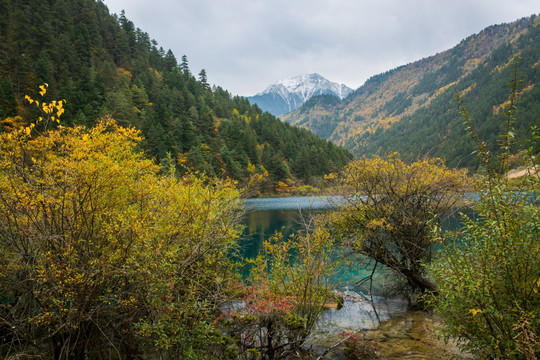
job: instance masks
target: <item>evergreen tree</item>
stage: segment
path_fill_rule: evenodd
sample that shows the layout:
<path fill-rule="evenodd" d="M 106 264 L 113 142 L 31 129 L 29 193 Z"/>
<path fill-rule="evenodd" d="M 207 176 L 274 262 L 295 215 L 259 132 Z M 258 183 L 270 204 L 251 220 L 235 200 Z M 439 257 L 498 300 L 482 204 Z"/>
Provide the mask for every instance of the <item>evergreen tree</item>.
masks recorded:
<path fill-rule="evenodd" d="M 206 90 L 210 88 L 210 86 L 207 81 L 207 77 L 205 69 L 202 69 L 199 74 L 199 81 L 203 87 Z"/>
<path fill-rule="evenodd" d="M 183 74 L 186 76 L 192 75 L 191 74 L 189 68 L 189 63 L 186 55 L 183 55 L 181 59 L 180 69 L 181 69 Z"/>

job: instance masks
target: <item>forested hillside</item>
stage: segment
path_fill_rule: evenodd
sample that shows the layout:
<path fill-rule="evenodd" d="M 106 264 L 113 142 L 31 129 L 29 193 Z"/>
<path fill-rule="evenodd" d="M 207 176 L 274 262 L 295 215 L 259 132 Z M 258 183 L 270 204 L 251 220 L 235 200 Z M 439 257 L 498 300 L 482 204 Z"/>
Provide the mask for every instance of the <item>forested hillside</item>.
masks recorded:
<path fill-rule="evenodd" d="M 481 138 L 487 141 L 491 150 L 496 149 L 498 136 L 502 130 L 499 114 L 511 90 L 509 86 L 513 63 L 516 58 L 522 59 L 519 65 L 521 102 L 518 106 L 520 111 L 516 116 L 516 137 L 523 142 L 531 126 L 539 123 L 540 105 L 540 89 L 536 84 L 540 75 L 540 17 L 533 16 L 508 24 L 492 26 L 475 35 L 471 36 L 452 49 L 373 77 L 344 101 L 324 96 L 313 98 L 298 110 L 282 118 L 294 124 L 309 128 L 317 134 L 344 146 L 353 152 L 357 157 L 379 155 L 395 151 L 410 160 L 426 156 L 444 157 L 450 166 L 477 168 L 479 164 L 477 157 L 473 154 L 473 142 L 465 136 L 465 127 L 455 99 L 456 93 L 461 96 L 470 113 Z"/>
<path fill-rule="evenodd" d="M 205 70 L 192 75 L 186 55 L 178 60 L 175 54 L 162 48 L 123 14 L 111 15 L 104 2 L 93 0 L 0 0 L 0 77 L 0 118 L 3 129 L 32 121 L 37 116 L 36 109 L 28 106 L 24 95 L 38 98 L 39 85 L 47 83 L 48 88 L 45 100 L 66 99 L 65 113 L 62 117 L 63 125 L 81 124 L 91 126 L 101 117 L 110 116 L 121 125 L 131 125 L 141 130 L 144 137 L 143 146 L 149 157 L 166 167 L 174 163 L 178 171 L 205 171 L 209 176 L 230 177 L 245 183 L 255 178 L 265 190 L 271 190 L 275 185 L 310 183 L 314 178 L 341 167 L 352 158 L 347 151 L 319 138 L 308 131 L 285 124 L 242 98 L 233 96 L 221 87 L 210 88 Z"/>

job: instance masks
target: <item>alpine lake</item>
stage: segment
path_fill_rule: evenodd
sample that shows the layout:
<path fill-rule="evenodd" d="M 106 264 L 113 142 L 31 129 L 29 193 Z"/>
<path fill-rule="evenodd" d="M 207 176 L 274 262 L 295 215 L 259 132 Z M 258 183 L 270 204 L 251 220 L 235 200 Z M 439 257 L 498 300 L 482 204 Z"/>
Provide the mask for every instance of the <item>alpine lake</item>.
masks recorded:
<path fill-rule="evenodd" d="M 395 282 L 388 272 L 378 270 L 372 284 L 359 282 L 372 272 L 372 264 L 366 259 L 346 272 L 336 285 L 336 291 L 345 298 L 342 309 L 328 308 L 323 314 L 317 327 L 306 346 L 315 354 L 320 354 L 343 339 L 343 333 L 358 331 L 360 337 L 375 345 L 379 359 L 444 359 L 460 353 L 454 343 L 446 343 L 438 338 L 437 331 L 439 323 L 435 315 L 427 312 L 409 309 L 408 301 L 401 295 L 395 292 Z M 321 214 L 332 209 L 340 198 L 330 197 L 284 197 L 280 198 L 267 198 L 247 199 L 245 203 L 246 212 L 243 221 L 245 229 L 240 241 L 242 256 L 253 259 L 263 248 L 263 242 L 276 232 L 280 232 L 286 237 L 293 235 L 302 228 L 302 218 Z M 336 346 L 323 359 L 345 359 L 343 346 Z M 456 228 L 460 223 L 457 217 L 443 225 L 449 229 Z"/>

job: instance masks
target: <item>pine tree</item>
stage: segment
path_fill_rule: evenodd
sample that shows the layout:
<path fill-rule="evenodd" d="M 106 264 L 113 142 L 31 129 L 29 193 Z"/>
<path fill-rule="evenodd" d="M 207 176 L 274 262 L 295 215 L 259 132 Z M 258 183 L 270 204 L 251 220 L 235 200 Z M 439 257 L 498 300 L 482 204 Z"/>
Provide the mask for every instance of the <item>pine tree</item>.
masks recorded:
<path fill-rule="evenodd" d="M 210 86 L 207 81 L 207 77 L 205 69 L 202 69 L 199 74 L 199 81 L 205 90 L 211 89 L 210 88 Z"/>

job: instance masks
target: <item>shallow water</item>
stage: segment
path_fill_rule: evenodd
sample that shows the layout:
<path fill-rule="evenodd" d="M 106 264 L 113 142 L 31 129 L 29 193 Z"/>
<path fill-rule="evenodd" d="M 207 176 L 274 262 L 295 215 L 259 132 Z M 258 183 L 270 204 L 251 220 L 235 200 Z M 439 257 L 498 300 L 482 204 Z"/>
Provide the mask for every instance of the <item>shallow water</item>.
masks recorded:
<path fill-rule="evenodd" d="M 320 355 L 328 348 L 342 340 L 347 332 L 354 331 L 358 333 L 358 337 L 374 345 L 378 356 L 382 359 L 444 359 L 461 353 L 454 344 L 444 342 L 437 338 L 437 329 L 439 325 L 436 317 L 432 314 L 420 311 L 408 311 L 406 301 L 398 299 L 375 299 L 374 305 L 368 300 L 360 297 L 350 298 L 345 297 L 344 308 L 339 310 L 333 309 L 326 311 L 307 346 L 315 355 Z M 342 346 L 338 346 L 326 355 L 323 359 L 346 359 Z"/>

